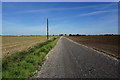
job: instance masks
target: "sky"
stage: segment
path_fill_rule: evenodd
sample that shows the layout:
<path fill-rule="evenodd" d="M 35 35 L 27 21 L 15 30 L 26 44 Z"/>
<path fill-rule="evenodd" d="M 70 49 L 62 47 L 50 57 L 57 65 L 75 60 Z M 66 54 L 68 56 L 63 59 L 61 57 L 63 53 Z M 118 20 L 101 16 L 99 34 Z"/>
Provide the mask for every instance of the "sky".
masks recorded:
<path fill-rule="evenodd" d="M 2 34 L 5 35 L 46 35 L 47 17 L 49 21 L 49 33 L 50 35 L 63 34 L 87 34 L 91 35 L 102 34 L 117 34 L 118 32 L 118 3 L 116 2 L 3 2 L 2 5 Z"/>
<path fill-rule="evenodd" d="M 119 0 L 2 0 L 2 2 L 119 2 Z"/>

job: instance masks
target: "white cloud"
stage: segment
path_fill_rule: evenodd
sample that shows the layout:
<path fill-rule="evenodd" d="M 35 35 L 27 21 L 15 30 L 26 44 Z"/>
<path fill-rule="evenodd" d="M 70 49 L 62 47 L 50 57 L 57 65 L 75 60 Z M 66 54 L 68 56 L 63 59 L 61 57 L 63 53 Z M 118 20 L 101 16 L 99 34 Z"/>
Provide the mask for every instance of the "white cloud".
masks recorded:
<path fill-rule="evenodd" d="M 119 11 L 116 9 L 111 9 L 113 10 L 100 11 L 95 11 L 87 13 L 86 13 L 75 15 L 65 17 L 55 18 L 50 18 L 50 20 L 63 20 L 67 19 L 67 21 L 69 17 L 69 19 L 72 18 L 70 19 L 83 16 L 88 16 L 100 14 L 110 12 Z"/>
<path fill-rule="evenodd" d="M 109 12 L 110 11 L 94 11 L 96 12 L 92 12 L 83 14 L 77 15 L 80 16 L 86 16 L 98 14 Z"/>
<path fill-rule="evenodd" d="M 115 8 L 114 10 L 102 11 L 96 11 L 88 13 L 86 13 L 78 15 L 79 16 L 86 16 L 99 14 L 109 12 L 117 11 Z"/>
<path fill-rule="evenodd" d="M 102 9 L 101 8 L 105 9 L 111 7 L 111 6 L 115 6 L 117 5 L 112 3 L 110 4 L 102 5 L 98 5 L 84 6 L 76 7 L 62 8 L 50 8 L 44 9 L 40 9 L 34 10 L 36 9 L 32 10 L 20 11 L 19 11 L 14 14 L 19 13 L 21 14 L 22 13 L 44 13 L 54 11 L 58 11 L 69 10 L 73 10 L 82 9 L 91 8 L 96 9 L 94 8 L 98 9 Z"/>

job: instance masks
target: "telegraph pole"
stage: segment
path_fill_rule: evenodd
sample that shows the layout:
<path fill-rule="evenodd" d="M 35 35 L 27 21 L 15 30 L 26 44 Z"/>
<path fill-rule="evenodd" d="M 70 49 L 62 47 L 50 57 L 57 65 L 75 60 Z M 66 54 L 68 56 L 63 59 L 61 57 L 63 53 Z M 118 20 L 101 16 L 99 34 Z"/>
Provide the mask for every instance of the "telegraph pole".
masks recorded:
<path fill-rule="evenodd" d="M 47 19 L 47 41 L 49 39 L 49 35 L 48 28 L 48 17 Z"/>

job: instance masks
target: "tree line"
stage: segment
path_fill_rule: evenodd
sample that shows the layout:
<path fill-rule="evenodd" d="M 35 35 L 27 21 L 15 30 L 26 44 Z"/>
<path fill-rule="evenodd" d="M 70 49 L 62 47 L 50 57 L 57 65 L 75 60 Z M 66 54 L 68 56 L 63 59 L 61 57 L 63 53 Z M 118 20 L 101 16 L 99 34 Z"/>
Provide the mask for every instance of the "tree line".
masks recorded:
<path fill-rule="evenodd" d="M 90 36 L 92 35 L 80 34 L 59 34 L 59 36 Z M 100 34 L 98 35 L 96 36 L 108 36 L 119 35 L 117 34 Z M 97 35 L 93 35 L 91 36 L 95 36 Z"/>

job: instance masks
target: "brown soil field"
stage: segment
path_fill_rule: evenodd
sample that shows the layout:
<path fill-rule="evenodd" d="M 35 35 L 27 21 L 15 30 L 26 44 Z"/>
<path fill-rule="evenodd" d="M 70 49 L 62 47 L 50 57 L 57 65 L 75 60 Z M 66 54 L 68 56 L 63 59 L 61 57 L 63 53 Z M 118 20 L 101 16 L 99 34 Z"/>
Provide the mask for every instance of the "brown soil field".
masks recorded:
<path fill-rule="evenodd" d="M 107 54 L 117 58 L 120 58 L 118 54 L 118 40 L 120 36 L 114 36 L 116 35 L 112 36 L 68 36 L 66 37 L 81 44 L 92 48 L 99 51 Z"/>
<path fill-rule="evenodd" d="M 41 43 L 46 41 L 46 37 L 44 36 L 2 36 L 2 58 L 5 58 L 3 57 L 8 56 L 14 53 L 21 51 L 26 50 L 30 47 L 32 47 L 38 43 Z M 53 37 L 54 36 L 50 36 L 49 39 L 52 39 Z"/>

